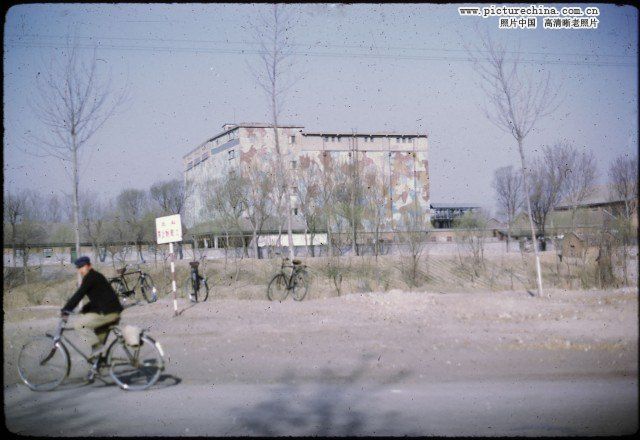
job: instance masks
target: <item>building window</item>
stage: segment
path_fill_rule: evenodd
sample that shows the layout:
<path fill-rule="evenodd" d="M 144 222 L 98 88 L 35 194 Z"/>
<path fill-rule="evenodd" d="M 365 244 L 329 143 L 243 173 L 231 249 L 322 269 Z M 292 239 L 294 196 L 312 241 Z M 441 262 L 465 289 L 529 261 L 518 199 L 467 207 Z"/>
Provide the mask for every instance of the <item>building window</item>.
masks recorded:
<path fill-rule="evenodd" d="M 291 144 L 295 144 L 295 135 L 292 135 L 290 136 Z"/>
<path fill-rule="evenodd" d="M 339 135 L 337 138 L 337 142 L 341 142 L 341 138 Z"/>
<path fill-rule="evenodd" d="M 400 143 L 401 142 L 401 138 L 400 137 L 396 137 L 396 143 Z"/>
<path fill-rule="evenodd" d="M 328 136 L 323 136 L 323 140 L 326 142 L 328 142 Z"/>
<path fill-rule="evenodd" d="M 369 140 L 368 136 L 367 138 L 366 136 L 364 139 L 364 142 L 368 142 Z"/>
<path fill-rule="evenodd" d="M 297 169 L 297 162 L 298 161 L 294 160 L 292 162 L 291 160 L 291 165 L 292 169 Z"/>
<path fill-rule="evenodd" d="M 228 152 L 229 158 L 229 160 L 231 160 L 235 158 L 235 150 L 231 150 Z"/>
<path fill-rule="evenodd" d="M 294 214 L 295 215 L 297 216 L 298 214 L 298 208 L 296 207 L 293 208 Z"/>

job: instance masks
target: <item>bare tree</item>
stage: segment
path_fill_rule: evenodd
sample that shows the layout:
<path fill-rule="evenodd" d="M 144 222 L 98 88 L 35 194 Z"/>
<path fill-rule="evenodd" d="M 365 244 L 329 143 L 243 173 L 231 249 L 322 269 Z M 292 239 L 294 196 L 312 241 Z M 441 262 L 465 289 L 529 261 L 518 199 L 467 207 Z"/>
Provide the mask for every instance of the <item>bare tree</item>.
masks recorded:
<path fill-rule="evenodd" d="M 532 74 L 523 71 L 519 52 L 509 52 L 509 60 L 506 56 L 508 52 L 504 46 L 493 41 L 486 33 L 479 38 L 482 45 L 467 49 L 470 56 L 474 61 L 474 66 L 481 79 L 481 87 L 488 98 L 489 103 L 484 109 L 485 116 L 500 129 L 512 135 L 518 146 L 522 169 L 526 203 L 529 216 L 532 239 L 535 244 L 535 231 L 530 199 L 524 143 L 528 135 L 541 119 L 552 114 L 560 106 L 559 88 L 552 85 L 550 73 L 536 80 Z M 542 278 L 538 248 L 534 245 L 536 264 L 538 295 L 543 296 Z"/>
<path fill-rule="evenodd" d="M 13 266 L 16 267 L 17 251 L 17 231 L 18 225 L 25 213 L 27 201 L 30 193 L 26 190 L 21 190 L 16 192 L 6 192 L 4 196 L 4 208 L 3 210 L 4 222 L 9 224 L 11 228 L 11 233 L 10 237 L 12 248 L 12 252 Z"/>
<path fill-rule="evenodd" d="M 380 252 L 380 232 L 385 223 L 386 218 L 386 214 L 388 210 L 387 201 L 389 197 L 388 191 L 388 187 L 385 183 L 382 174 L 376 169 L 365 172 L 364 179 L 364 184 L 367 190 L 364 192 L 365 204 L 365 218 L 368 224 L 366 228 L 373 233 L 374 256 L 377 258 Z"/>
<path fill-rule="evenodd" d="M 285 94 L 294 83 L 291 81 L 287 82 L 284 77 L 286 73 L 292 71 L 292 39 L 290 33 L 292 26 L 292 19 L 285 9 L 285 5 L 273 4 L 270 12 L 259 16 L 259 21 L 252 26 L 255 38 L 260 42 L 260 53 L 261 67 L 259 71 L 251 70 L 256 81 L 268 97 L 275 145 L 278 162 L 277 185 L 282 189 L 286 210 L 289 256 L 293 260 L 294 252 L 292 230 L 292 216 L 290 187 L 283 164 L 283 152 L 280 144 L 279 121 L 284 105 Z"/>
<path fill-rule="evenodd" d="M 145 217 L 148 212 L 148 199 L 145 191 L 134 189 L 125 189 L 116 197 L 116 203 L 119 217 L 128 227 L 131 240 L 134 242 L 137 248 L 139 259 L 144 261 L 142 253 L 142 243 L 145 238 L 145 231 L 148 227 Z"/>
<path fill-rule="evenodd" d="M 549 213 L 556 207 L 567 192 L 567 178 L 571 166 L 576 162 L 577 152 L 567 141 L 560 141 L 551 146 L 542 147 L 542 156 L 535 160 L 530 174 L 531 184 L 529 197 L 531 205 L 532 217 L 542 238 L 542 249 L 546 250 L 546 224 Z"/>
<path fill-rule="evenodd" d="M 243 205 L 243 211 L 252 229 L 252 239 L 255 256 L 255 258 L 260 258 L 258 244 L 258 240 L 263 228 L 265 222 L 269 217 L 271 210 L 271 205 L 269 200 L 269 196 L 273 188 L 272 180 L 269 173 L 261 169 L 257 161 L 253 161 L 253 163 L 245 164 L 242 169 L 242 174 L 243 178 L 240 187 L 238 188 L 241 192 L 240 200 Z"/>
<path fill-rule="evenodd" d="M 612 199 L 623 201 L 624 207 L 623 216 L 630 219 L 635 210 L 637 210 L 638 198 L 638 156 L 631 157 L 627 154 L 623 154 L 614 160 L 609 169 L 609 176 Z"/>
<path fill-rule="evenodd" d="M 597 168 L 595 156 L 592 152 L 579 151 L 574 145 L 568 143 L 569 153 L 565 159 L 571 161 L 566 164 L 567 170 L 565 188 L 565 199 L 571 206 L 571 226 L 573 231 L 575 228 L 575 220 L 577 209 L 592 193 L 595 186 L 597 175 Z"/>
<path fill-rule="evenodd" d="M 241 235 L 243 252 L 246 256 L 246 248 L 243 235 L 242 220 L 246 204 L 244 200 L 244 195 L 246 183 L 243 178 L 232 168 L 228 173 L 221 177 L 212 179 L 205 184 L 205 203 L 204 210 L 221 228 L 226 236 L 225 257 L 226 263 L 226 250 L 230 245 L 230 236 L 232 232 Z"/>
<path fill-rule="evenodd" d="M 189 198 L 193 195 L 194 187 L 192 182 L 186 182 L 180 179 L 174 179 L 153 184 L 150 190 L 150 196 L 151 200 L 155 201 L 160 210 L 160 215 L 173 215 L 182 213 Z M 178 242 L 178 248 L 179 258 L 183 259 L 183 249 L 182 242 Z M 183 221 L 182 226 L 182 232 L 183 238 L 187 233 L 187 229 Z"/>
<path fill-rule="evenodd" d="M 25 285 L 28 283 L 28 266 L 32 245 L 42 242 L 46 236 L 46 231 L 43 226 L 43 210 L 38 196 L 34 193 L 29 191 L 24 193 L 25 195 L 23 208 L 15 232 L 15 240 L 22 253 L 22 261 Z"/>
<path fill-rule="evenodd" d="M 309 232 L 309 242 L 307 242 L 307 252 L 315 257 L 315 249 L 314 242 L 316 234 L 323 224 L 323 211 L 324 209 L 322 195 L 322 172 L 318 164 L 310 159 L 308 156 L 302 156 L 300 160 L 300 164 L 295 173 L 297 184 L 294 188 L 294 193 L 296 197 L 298 207 L 305 222 L 307 231 Z"/>
<path fill-rule="evenodd" d="M 615 159 L 609 168 L 610 196 L 614 201 L 623 201 L 623 209 L 619 212 L 615 222 L 619 240 L 622 245 L 622 253 L 623 273 L 625 285 L 628 285 L 628 271 L 627 267 L 628 253 L 628 248 L 634 238 L 633 215 L 637 216 L 638 204 L 638 156 L 631 157 L 627 154 L 623 154 Z"/>
<path fill-rule="evenodd" d="M 401 261 L 400 270 L 410 287 L 418 287 L 421 283 L 421 262 L 427 255 L 425 251 L 426 249 L 429 225 L 426 219 L 426 209 L 416 201 L 409 209 L 402 212 L 400 220 L 396 226 L 397 233 L 395 237 L 400 249 Z"/>
<path fill-rule="evenodd" d="M 98 72 L 96 53 L 88 60 L 83 60 L 77 53 L 78 49 L 74 44 L 63 59 L 53 60 L 50 67 L 43 70 L 39 76 L 38 91 L 31 106 L 33 111 L 45 128 L 42 135 L 29 133 L 28 138 L 38 149 L 34 154 L 60 159 L 66 168 L 71 167 L 73 207 L 73 218 L 76 254 L 80 255 L 80 222 L 79 193 L 82 153 L 86 150 L 92 137 L 114 113 L 117 108 L 125 101 L 125 91 L 115 96 L 109 78 L 101 82 Z"/>
<path fill-rule="evenodd" d="M 184 210 L 185 205 L 188 199 L 193 193 L 193 184 L 187 183 L 180 179 L 173 179 L 167 181 L 159 182 L 152 185 L 150 189 L 150 196 L 152 200 L 156 202 L 163 215 L 181 214 Z"/>
<path fill-rule="evenodd" d="M 507 252 L 509 252 L 511 233 L 514 220 L 520 211 L 524 203 L 524 195 L 522 174 L 514 169 L 512 165 L 496 169 L 492 185 L 496 193 L 497 198 L 498 208 L 502 214 L 506 216 L 507 222 Z"/>
<path fill-rule="evenodd" d="M 96 195 L 92 193 L 84 193 L 81 198 L 81 215 L 82 223 L 85 235 L 91 242 L 96 261 L 102 261 L 100 248 L 104 245 L 105 233 L 106 210 L 104 205 Z"/>

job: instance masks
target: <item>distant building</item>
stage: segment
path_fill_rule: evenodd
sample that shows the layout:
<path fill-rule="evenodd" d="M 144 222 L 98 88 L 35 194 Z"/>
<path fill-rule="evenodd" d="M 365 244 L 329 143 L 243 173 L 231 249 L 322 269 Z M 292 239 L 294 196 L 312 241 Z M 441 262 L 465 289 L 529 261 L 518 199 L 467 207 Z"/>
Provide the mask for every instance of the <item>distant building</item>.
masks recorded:
<path fill-rule="evenodd" d="M 468 212 L 472 212 L 479 209 L 479 206 L 470 204 L 434 203 L 430 203 L 431 215 L 431 221 L 434 228 L 439 229 L 453 228 L 455 220 L 461 217 Z"/>
<path fill-rule="evenodd" d="M 279 143 L 285 166 L 290 170 L 304 170 L 317 166 L 320 170 L 327 161 L 337 164 L 358 163 L 364 173 L 372 172 L 383 178 L 385 189 L 385 206 L 390 226 L 401 217 L 402 212 L 417 203 L 425 210 L 425 220 L 429 222 L 429 194 L 428 147 L 426 134 L 383 132 L 377 133 L 324 131 L 305 132 L 302 126 L 284 124 L 278 127 Z M 274 130 L 269 124 L 257 123 L 240 123 L 236 124 L 225 124 L 222 131 L 209 139 L 184 156 L 183 161 L 185 182 L 193 184 L 195 192 L 185 208 L 184 223 L 189 227 L 206 224 L 211 218 L 204 208 L 208 180 L 223 176 L 230 168 L 241 169 L 243 165 L 265 166 L 276 159 Z M 305 226 L 299 219 L 293 220 L 301 233 Z"/>

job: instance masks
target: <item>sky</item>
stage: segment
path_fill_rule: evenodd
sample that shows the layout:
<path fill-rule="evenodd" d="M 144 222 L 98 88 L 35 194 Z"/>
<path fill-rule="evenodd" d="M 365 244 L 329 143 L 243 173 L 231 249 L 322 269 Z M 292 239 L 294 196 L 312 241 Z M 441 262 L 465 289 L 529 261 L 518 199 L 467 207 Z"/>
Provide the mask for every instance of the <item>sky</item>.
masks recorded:
<path fill-rule="evenodd" d="M 463 44 L 476 42 L 479 29 L 520 52 L 534 73 L 547 74 L 562 85 L 563 103 L 554 114 L 540 122 L 524 143 L 527 154 L 533 157 L 540 148 L 564 138 L 595 154 L 603 182 L 611 161 L 620 154 L 637 152 L 638 126 L 638 10 L 630 6 L 591 4 L 600 8 L 598 29 L 580 30 L 498 30 L 498 18 L 461 17 L 457 9 L 464 4 L 287 5 L 295 19 L 291 35 L 296 46 L 291 78 L 299 79 L 288 96 L 281 121 L 304 126 L 305 130 L 426 132 L 429 137 L 429 159 L 432 203 L 474 203 L 494 210 L 493 173 L 497 167 L 520 164 L 515 141 L 487 120 L 480 108 L 486 100 Z M 109 75 L 115 93 L 127 87 L 131 97 L 91 139 L 82 167 L 81 190 L 90 190 L 108 199 L 126 188 L 148 189 L 154 182 L 182 176 L 182 156 L 219 131 L 225 122 L 268 122 L 268 102 L 249 72 L 258 62 L 258 55 L 242 53 L 257 47 L 249 26 L 268 10 L 269 5 L 231 4 L 29 4 L 13 6 L 6 14 L 4 28 L 4 186 L 9 189 L 29 188 L 44 193 L 69 194 L 72 183 L 59 160 L 28 155 L 36 149 L 23 137 L 25 132 L 44 129 L 28 104 L 37 93 L 38 72 L 62 52 L 70 35 L 81 44 L 83 56 L 90 56 L 96 47 L 100 75 Z"/>

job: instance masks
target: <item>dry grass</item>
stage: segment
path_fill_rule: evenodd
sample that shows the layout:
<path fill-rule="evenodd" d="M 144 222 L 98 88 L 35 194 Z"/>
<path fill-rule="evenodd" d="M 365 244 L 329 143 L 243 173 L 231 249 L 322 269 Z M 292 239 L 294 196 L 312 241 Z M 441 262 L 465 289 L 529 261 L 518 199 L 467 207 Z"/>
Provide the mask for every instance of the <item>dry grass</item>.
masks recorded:
<path fill-rule="evenodd" d="M 311 286 L 307 299 L 315 299 L 339 296 L 349 293 L 386 292 L 393 289 L 442 292 L 528 290 L 533 291 L 535 287 L 535 272 L 532 255 L 515 253 L 484 257 L 484 264 L 474 266 L 469 257 L 464 255 L 448 256 L 435 255 L 427 256 L 420 262 L 417 286 L 408 280 L 404 268 L 406 263 L 401 256 L 346 256 L 330 258 L 326 257 L 305 259 L 311 278 Z M 272 276 L 280 270 L 280 259 L 229 259 L 203 261 L 199 271 L 207 276 L 210 289 L 210 299 L 232 298 L 249 300 L 265 298 L 267 285 Z M 5 283 L 3 304 L 6 309 L 37 305 L 61 305 L 75 290 L 75 270 L 71 267 L 53 269 L 47 268 L 48 275 L 32 271 L 29 284 L 12 287 Z M 561 265 L 559 273 L 554 254 L 549 252 L 542 255 L 544 285 L 549 288 L 589 288 L 595 286 L 596 281 L 593 275 L 587 276 L 594 263 L 593 257 L 569 275 Z M 161 297 L 171 295 L 171 276 L 168 264 L 151 261 L 141 267 L 153 277 Z M 176 278 L 180 296 L 186 296 L 183 290 L 184 282 L 189 276 L 188 260 L 176 261 Z M 107 278 L 115 275 L 112 266 L 96 266 Z"/>

